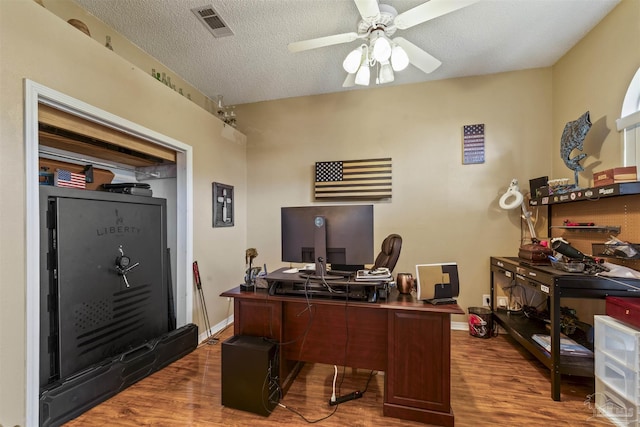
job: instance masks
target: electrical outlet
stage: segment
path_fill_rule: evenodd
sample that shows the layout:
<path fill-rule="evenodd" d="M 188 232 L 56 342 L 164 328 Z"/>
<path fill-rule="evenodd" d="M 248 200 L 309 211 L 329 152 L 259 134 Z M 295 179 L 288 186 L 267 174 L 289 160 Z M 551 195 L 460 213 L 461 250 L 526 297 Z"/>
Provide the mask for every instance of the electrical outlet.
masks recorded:
<path fill-rule="evenodd" d="M 482 305 L 487 307 L 490 306 L 490 295 L 488 294 L 483 294 L 482 299 L 483 297 L 482 304 Z"/>
<path fill-rule="evenodd" d="M 508 298 L 505 296 L 499 296 L 497 299 L 497 304 L 498 308 L 508 309 Z"/>

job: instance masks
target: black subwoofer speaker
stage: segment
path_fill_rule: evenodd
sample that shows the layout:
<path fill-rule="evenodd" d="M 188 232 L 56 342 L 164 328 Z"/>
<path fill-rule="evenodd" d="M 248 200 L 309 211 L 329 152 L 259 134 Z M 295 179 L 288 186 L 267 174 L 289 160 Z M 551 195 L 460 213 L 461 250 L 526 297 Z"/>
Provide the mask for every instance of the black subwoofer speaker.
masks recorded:
<path fill-rule="evenodd" d="M 265 338 L 259 337 L 236 335 L 223 342 L 222 347 L 222 405 L 228 407 L 267 416 L 272 412 L 279 399 L 279 370 L 277 346 Z"/>

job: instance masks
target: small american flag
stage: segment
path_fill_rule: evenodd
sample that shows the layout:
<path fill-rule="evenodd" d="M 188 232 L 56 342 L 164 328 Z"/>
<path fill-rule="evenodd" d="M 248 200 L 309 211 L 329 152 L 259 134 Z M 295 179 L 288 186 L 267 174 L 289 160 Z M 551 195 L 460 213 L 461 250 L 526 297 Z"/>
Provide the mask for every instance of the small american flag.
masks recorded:
<path fill-rule="evenodd" d="M 54 180 L 54 185 L 58 187 L 77 188 L 85 189 L 86 186 L 85 175 L 71 172 L 63 169 L 57 169 L 55 173 Z"/>
<path fill-rule="evenodd" d="M 375 159 L 340 161 L 316 162 L 315 171 L 315 199 L 353 198 L 368 199 L 375 199 L 392 198 L 392 158 L 383 158 Z"/>
<path fill-rule="evenodd" d="M 485 128 L 484 124 L 475 124 L 473 125 L 465 125 L 463 128 L 463 164 L 473 164 L 484 163 L 485 157 Z"/>

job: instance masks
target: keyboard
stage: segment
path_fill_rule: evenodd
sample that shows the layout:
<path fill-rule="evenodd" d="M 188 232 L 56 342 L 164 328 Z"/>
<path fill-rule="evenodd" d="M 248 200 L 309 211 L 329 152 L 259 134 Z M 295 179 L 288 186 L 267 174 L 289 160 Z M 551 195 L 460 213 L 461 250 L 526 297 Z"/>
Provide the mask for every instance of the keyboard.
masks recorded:
<path fill-rule="evenodd" d="M 332 269 L 327 271 L 327 274 L 332 275 L 345 277 L 349 277 L 354 275 L 355 273 L 354 271 L 342 270 L 336 270 Z"/>
<path fill-rule="evenodd" d="M 334 270 L 328 270 L 324 272 L 324 277 L 328 279 L 348 278 L 353 276 L 356 273 L 352 271 Z M 298 271 L 301 275 L 305 275 L 317 277 L 316 270 L 300 269 Z"/>
<path fill-rule="evenodd" d="M 356 281 L 387 281 L 391 280 L 391 274 L 388 268 L 380 268 L 373 270 L 358 270 L 356 276 Z"/>

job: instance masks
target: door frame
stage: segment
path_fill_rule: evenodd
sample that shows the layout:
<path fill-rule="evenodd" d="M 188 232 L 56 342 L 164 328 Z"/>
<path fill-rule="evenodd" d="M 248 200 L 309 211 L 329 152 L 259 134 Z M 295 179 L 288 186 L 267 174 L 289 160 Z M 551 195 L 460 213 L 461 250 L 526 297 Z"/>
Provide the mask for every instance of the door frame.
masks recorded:
<path fill-rule="evenodd" d="M 190 267 L 193 261 L 193 172 L 192 147 L 188 145 L 100 109 L 28 79 L 24 79 L 25 102 L 24 107 L 25 172 L 26 180 L 25 190 L 26 210 L 25 274 L 26 283 L 26 426 L 39 425 L 39 348 L 40 284 L 39 197 L 38 161 L 39 157 L 38 118 L 38 104 L 45 104 L 82 118 L 175 150 L 177 155 L 176 164 L 177 175 L 176 180 L 176 204 L 177 208 L 176 227 L 177 245 L 175 249 L 176 263 L 176 324 L 180 327 L 192 322 L 193 302 L 192 271 Z"/>

